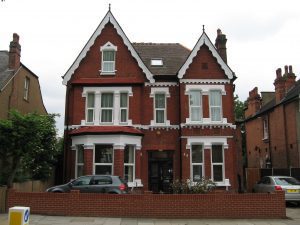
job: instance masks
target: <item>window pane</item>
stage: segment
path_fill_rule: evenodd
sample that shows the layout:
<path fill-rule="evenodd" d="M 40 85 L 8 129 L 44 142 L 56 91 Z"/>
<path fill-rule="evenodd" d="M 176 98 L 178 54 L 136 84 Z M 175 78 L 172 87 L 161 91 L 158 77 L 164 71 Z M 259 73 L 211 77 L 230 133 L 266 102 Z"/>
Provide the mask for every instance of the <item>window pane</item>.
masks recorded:
<path fill-rule="evenodd" d="M 126 145 L 124 152 L 124 163 L 134 163 L 134 146 L 128 145 Z"/>
<path fill-rule="evenodd" d="M 94 120 L 94 110 L 92 109 L 88 109 L 87 122 L 93 122 Z"/>
<path fill-rule="evenodd" d="M 213 106 L 221 106 L 221 92 L 219 91 L 210 91 L 210 105 Z"/>
<path fill-rule="evenodd" d="M 94 93 L 88 93 L 87 103 L 87 107 L 89 108 L 93 108 L 94 106 L 94 95 L 95 97 Z"/>
<path fill-rule="evenodd" d="M 221 111 L 220 107 L 213 107 L 215 108 L 211 108 L 211 120 L 214 121 L 221 121 Z"/>
<path fill-rule="evenodd" d="M 126 93 L 121 93 L 120 98 L 120 107 L 127 107 L 128 98 L 128 94 Z"/>
<path fill-rule="evenodd" d="M 108 165 L 96 165 L 95 170 L 95 174 L 111 175 L 112 173 L 112 166 Z"/>
<path fill-rule="evenodd" d="M 112 122 L 112 112 L 114 112 L 110 109 L 103 109 L 102 111 L 101 118 L 101 122 Z"/>
<path fill-rule="evenodd" d="M 112 163 L 113 161 L 113 147 L 110 145 L 96 145 L 95 150 L 95 163 Z"/>
<path fill-rule="evenodd" d="M 191 120 L 194 121 L 200 121 L 201 119 L 200 112 L 200 108 L 196 107 L 198 108 L 191 108 Z"/>
<path fill-rule="evenodd" d="M 200 91 L 191 91 L 190 94 L 190 105 L 193 106 L 200 106 L 201 104 L 201 95 Z"/>
<path fill-rule="evenodd" d="M 165 108 L 165 94 L 155 94 L 155 108 Z"/>
<path fill-rule="evenodd" d="M 193 165 L 193 181 L 196 182 L 200 181 L 202 176 L 202 165 Z"/>
<path fill-rule="evenodd" d="M 114 72 L 114 62 L 103 62 L 103 72 Z"/>
<path fill-rule="evenodd" d="M 156 123 L 164 123 L 165 122 L 164 119 L 164 110 L 156 110 Z"/>
<path fill-rule="evenodd" d="M 101 98 L 101 107 L 108 107 L 112 108 L 113 106 L 113 94 L 111 93 L 102 93 Z"/>
<path fill-rule="evenodd" d="M 127 122 L 127 109 L 121 109 L 121 122 Z"/>
<path fill-rule="evenodd" d="M 213 175 L 214 181 L 223 181 L 223 166 L 221 165 L 213 165 Z"/>
<path fill-rule="evenodd" d="M 84 167 L 81 165 L 79 166 L 77 166 L 77 177 L 83 176 L 84 175 L 83 170 Z"/>
<path fill-rule="evenodd" d="M 202 153 L 202 146 L 200 145 L 192 145 L 192 163 L 201 163 L 203 162 Z"/>
<path fill-rule="evenodd" d="M 89 185 L 91 178 L 92 177 L 85 177 L 87 176 L 79 178 L 72 182 L 73 185 L 76 186 Z"/>
<path fill-rule="evenodd" d="M 83 145 L 78 145 L 77 148 L 77 163 L 84 163 L 84 150 Z"/>
<path fill-rule="evenodd" d="M 124 173 L 124 177 L 127 182 L 133 182 L 133 166 L 125 166 Z"/>
<path fill-rule="evenodd" d="M 212 162 L 215 163 L 223 163 L 223 152 L 222 145 L 213 145 L 212 148 Z"/>
<path fill-rule="evenodd" d="M 103 51 L 103 61 L 114 61 L 115 59 L 115 51 Z"/>

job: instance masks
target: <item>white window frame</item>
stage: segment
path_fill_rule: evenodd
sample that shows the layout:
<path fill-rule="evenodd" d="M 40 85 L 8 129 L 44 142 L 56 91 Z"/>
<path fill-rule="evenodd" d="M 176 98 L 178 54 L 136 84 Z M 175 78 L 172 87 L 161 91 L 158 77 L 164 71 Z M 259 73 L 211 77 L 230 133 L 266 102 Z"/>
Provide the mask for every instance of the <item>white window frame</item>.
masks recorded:
<path fill-rule="evenodd" d="M 161 125 L 165 125 L 166 124 L 167 106 L 167 100 L 166 93 L 164 92 L 156 92 L 154 96 L 154 118 L 155 124 Z M 156 108 L 156 96 L 159 95 L 164 95 L 164 108 Z M 156 113 L 158 111 L 163 111 L 164 113 L 164 121 L 162 122 L 157 122 Z"/>
<path fill-rule="evenodd" d="M 211 150 L 211 177 L 212 181 L 213 181 L 218 184 L 219 183 L 221 184 L 225 182 L 225 160 L 224 147 L 223 143 L 212 143 Z M 222 156 L 223 162 L 213 162 L 213 155 L 212 157 L 213 151 L 213 146 L 221 146 L 222 148 Z M 222 181 L 214 181 L 214 165 L 221 165 L 222 167 L 222 179 L 223 177 Z"/>
<path fill-rule="evenodd" d="M 84 171 L 84 148 L 83 144 L 79 145 L 76 145 L 76 152 L 75 156 L 76 154 L 75 161 L 75 176 L 77 179 L 78 175 L 78 166 L 82 166 Z M 83 150 L 83 163 L 78 163 L 78 157 L 79 147 L 82 146 Z"/>
<path fill-rule="evenodd" d="M 115 94 L 112 92 L 102 92 L 100 98 L 100 124 L 113 124 L 114 122 L 114 112 L 115 110 L 114 111 L 115 106 L 114 108 L 115 100 Z M 113 99 L 113 103 L 112 107 L 103 107 L 101 106 L 102 100 L 103 93 L 104 94 L 112 94 L 113 98 L 111 99 Z M 102 119 L 102 111 L 104 110 L 111 110 L 112 118 L 112 120 L 108 122 L 103 122 Z"/>
<path fill-rule="evenodd" d="M 189 118 L 191 123 L 193 123 L 202 122 L 203 120 L 203 103 L 202 99 L 203 95 L 202 96 L 202 91 L 198 89 L 194 89 L 196 90 L 190 90 L 189 93 Z M 200 96 L 200 105 L 198 106 L 192 106 L 191 103 L 191 93 L 193 92 L 198 92 Z M 200 118 L 200 120 L 192 120 L 192 108 L 199 108 Z"/>
<path fill-rule="evenodd" d="M 211 89 L 209 92 L 209 104 L 210 116 L 211 122 L 221 122 L 223 119 L 222 102 L 222 91 L 218 89 Z M 211 98 L 212 92 L 217 92 L 219 93 L 220 101 L 220 105 L 216 106 L 212 106 L 211 103 Z M 219 108 L 220 110 L 220 120 L 213 120 L 212 113 L 212 108 Z"/>
<path fill-rule="evenodd" d="M 94 92 L 88 92 L 86 96 L 86 118 L 85 116 L 86 120 L 86 123 L 91 124 L 93 124 L 95 120 L 95 97 L 96 97 Z M 94 107 L 88 107 L 88 101 L 89 95 L 90 95 L 93 94 L 94 96 Z M 90 109 L 91 110 L 93 111 L 93 117 L 92 121 L 88 121 L 88 117 Z"/>
<path fill-rule="evenodd" d="M 129 110 L 129 93 L 127 92 L 120 92 L 120 103 L 119 118 L 119 123 L 122 124 L 128 124 Z M 127 100 L 126 107 L 122 107 L 121 104 L 122 94 L 127 94 Z M 126 121 L 122 121 L 122 111 L 126 111 Z"/>
<path fill-rule="evenodd" d="M 29 96 L 29 91 L 30 79 L 27 77 L 25 77 L 24 84 L 24 97 L 23 95 L 24 99 L 24 100 L 28 100 Z"/>
<path fill-rule="evenodd" d="M 159 67 L 163 66 L 163 59 L 161 58 L 152 58 L 151 61 L 151 66 L 154 66 L 157 67 L 155 66 Z"/>
<path fill-rule="evenodd" d="M 203 143 L 192 143 L 190 146 L 190 174 L 191 174 L 190 179 L 193 182 L 198 182 L 193 180 L 195 179 L 192 178 L 194 178 L 193 167 L 195 165 L 197 166 L 198 165 L 202 166 L 202 175 L 200 179 L 203 179 L 201 178 L 205 177 L 205 165 L 204 160 L 205 162 L 204 153 L 204 147 Z M 201 146 L 202 150 L 202 162 L 200 163 L 193 163 L 192 154 L 193 146 Z"/>
<path fill-rule="evenodd" d="M 124 149 L 124 157 L 125 155 L 126 146 L 134 148 L 132 149 L 133 151 L 133 163 L 125 163 L 125 156 L 124 159 L 124 179 L 125 177 L 125 167 L 128 166 L 132 167 L 133 169 L 133 174 L 132 181 L 128 181 L 128 183 L 133 183 L 135 180 L 135 153 L 136 147 L 133 145 L 126 145 Z"/>
<path fill-rule="evenodd" d="M 101 54 L 101 67 L 100 74 L 103 75 L 114 75 L 116 71 L 116 58 L 117 46 L 113 45 L 111 42 L 107 42 L 105 45 L 100 48 Z M 105 71 L 103 70 L 104 66 L 104 52 L 106 52 L 107 51 L 113 51 L 114 53 L 114 61 L 105 61 L 107 62 L 111 62 L 113 65 L 113 69 L 110 71 Z"/>
<path fill-rule="evenodd" d="M 96 172 L 96 166 L 111 166 L 111 175 L 115 174 L 114 173 L 114 144 L 108 143 L 96 143 L 98 144 L 94 144 L 93 155 L 93 173 L 95 176 Z M 107 146 L 110 145 L 112 146 L 112 163 L 97 163 L 95 162 L 96 148 L 97 145 Z"/>

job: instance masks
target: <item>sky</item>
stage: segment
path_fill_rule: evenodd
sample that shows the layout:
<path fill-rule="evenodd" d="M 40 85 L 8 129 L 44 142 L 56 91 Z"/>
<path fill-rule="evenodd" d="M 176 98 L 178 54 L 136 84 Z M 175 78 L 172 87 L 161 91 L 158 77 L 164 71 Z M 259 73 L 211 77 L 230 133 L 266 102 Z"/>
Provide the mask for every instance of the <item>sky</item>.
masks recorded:
<path fill-rule="evenodd" d="M 249 91 L 256 87 L 261 91 L 274 91 L 275 72 L 278 67 L 284 69 L 284 65 L 292 65 L 294 72 L 299 80 L 300 66 L 300 2 L 296 0 L 264 0 L 239 1 L 233 0 L 204 1 L 194 0 L 86 0 L 0 0 L 0 50 L 8 50 L 13 33 L 19 33 L 22 48 L 21 55 L 21 62 L 38 75 L 45 106 L 49 113 L 57 113 L 61 115 L 57 120 L 57 127 L 61 136 L 64 128 L 65 87 L 62 83 L 62 77 L 74 61 L 97 27 L 107 12 L 110 2 L 112 13 L 131 42 L 180 43 L 192 50 L 202 33 L 202 25 L 205 25 L 205 31 L 214 44 L 218 27 L 227 37 L 227 58 L 228 64 L 237 76 L 235 93 L 242 102 L 247 99 Z"/>

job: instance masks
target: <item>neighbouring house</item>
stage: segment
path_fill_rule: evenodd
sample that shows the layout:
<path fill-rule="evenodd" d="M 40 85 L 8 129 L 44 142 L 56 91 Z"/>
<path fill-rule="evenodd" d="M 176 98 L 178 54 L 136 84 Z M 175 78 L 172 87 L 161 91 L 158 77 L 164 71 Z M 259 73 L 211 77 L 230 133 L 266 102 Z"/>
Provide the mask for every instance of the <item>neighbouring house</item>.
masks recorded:
<path fill-rule="evenodd" d="M 261 92 L 261 96 L 258 92 L 258 89 L 256 88 L 249 92 L 249 96 L 247 102 L 247 107 L 245 111 L 245 125 L 248 167 L 249 168 L 300 168 L 300 80 L 296 81 L 296 77 L 292 70 L 292 66 L 284 66 L 284 75 L 279 67 L 276 71 L 276 77 L 274 82 L 275 92 Z"/>
<path fill-rule="evenodd" d="M 36 75 L 22 63 L 20 59 L 21 55 L 21 46 L 19 43 L 19 38 L 18 34 L 14 33 L 13 35 L 13 39 L 10 44 L 9 51 L 1 50 L 0 53 L 0 119 L 8 119 L 9 111 L 13 109 L 20 111 L 22 113 L 36 112 L 40 114 L 47 114 L 42 98 L 38 76 Z"/>
<path fill-rule="evenodd" d="M 63 83 L 66 87 L 65 132 L 65 148 L 64 175 L 66 180 L 88 174 L 116 174 L 127 180 L 130 187 L 134 186 L 155 192 L 169 192 L 170 184 L 176 179 L 189 179 L 194 182 L 200 181 L 203 177 L 213 179 L 219 188 L 237 190 L 238 186 L 236 139 L 236 128 L 234 119 L 233 98 L 235 74 L 227 64 L 226 45 L 226 37 L 219 29 L 214 46 L 204 30 L 192 51 L 177 43 L 131 43 L 110 10 L 109 10 L 79 55 L 63 77 Z"/>

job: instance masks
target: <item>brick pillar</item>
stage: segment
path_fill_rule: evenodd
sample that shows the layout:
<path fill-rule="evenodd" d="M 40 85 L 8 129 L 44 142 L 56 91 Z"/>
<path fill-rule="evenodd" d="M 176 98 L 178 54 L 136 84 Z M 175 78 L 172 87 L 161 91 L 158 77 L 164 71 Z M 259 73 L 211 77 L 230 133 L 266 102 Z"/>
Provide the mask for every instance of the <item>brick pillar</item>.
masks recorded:
<path fill-rule="evenodd" d="M 135 153 L 135 178 L 140 179 L 141 179 L 141 157 L 142 151 L 140 150 L 136 150 Z"/>
<path fill-rule="evenodd" d="M 113 175 L 119 176 L 123 178 L 124 176 L 124 150 L 122 149 L 114 149 L 114 165 L 113 163 L 114 170 Z"/>
<path fill-rule="evenodd" d="M 211 150 L 209 149 L 204 149 L 204 162 L 205 174 L 205 178 L 209 179 L 210 177 L 211 179 Z"/>
<path fill-rule="evenodd" d="M 89 175 L 93 174 L 93 150 L 91 149 L 84 149 L 84 175 Z"/>

